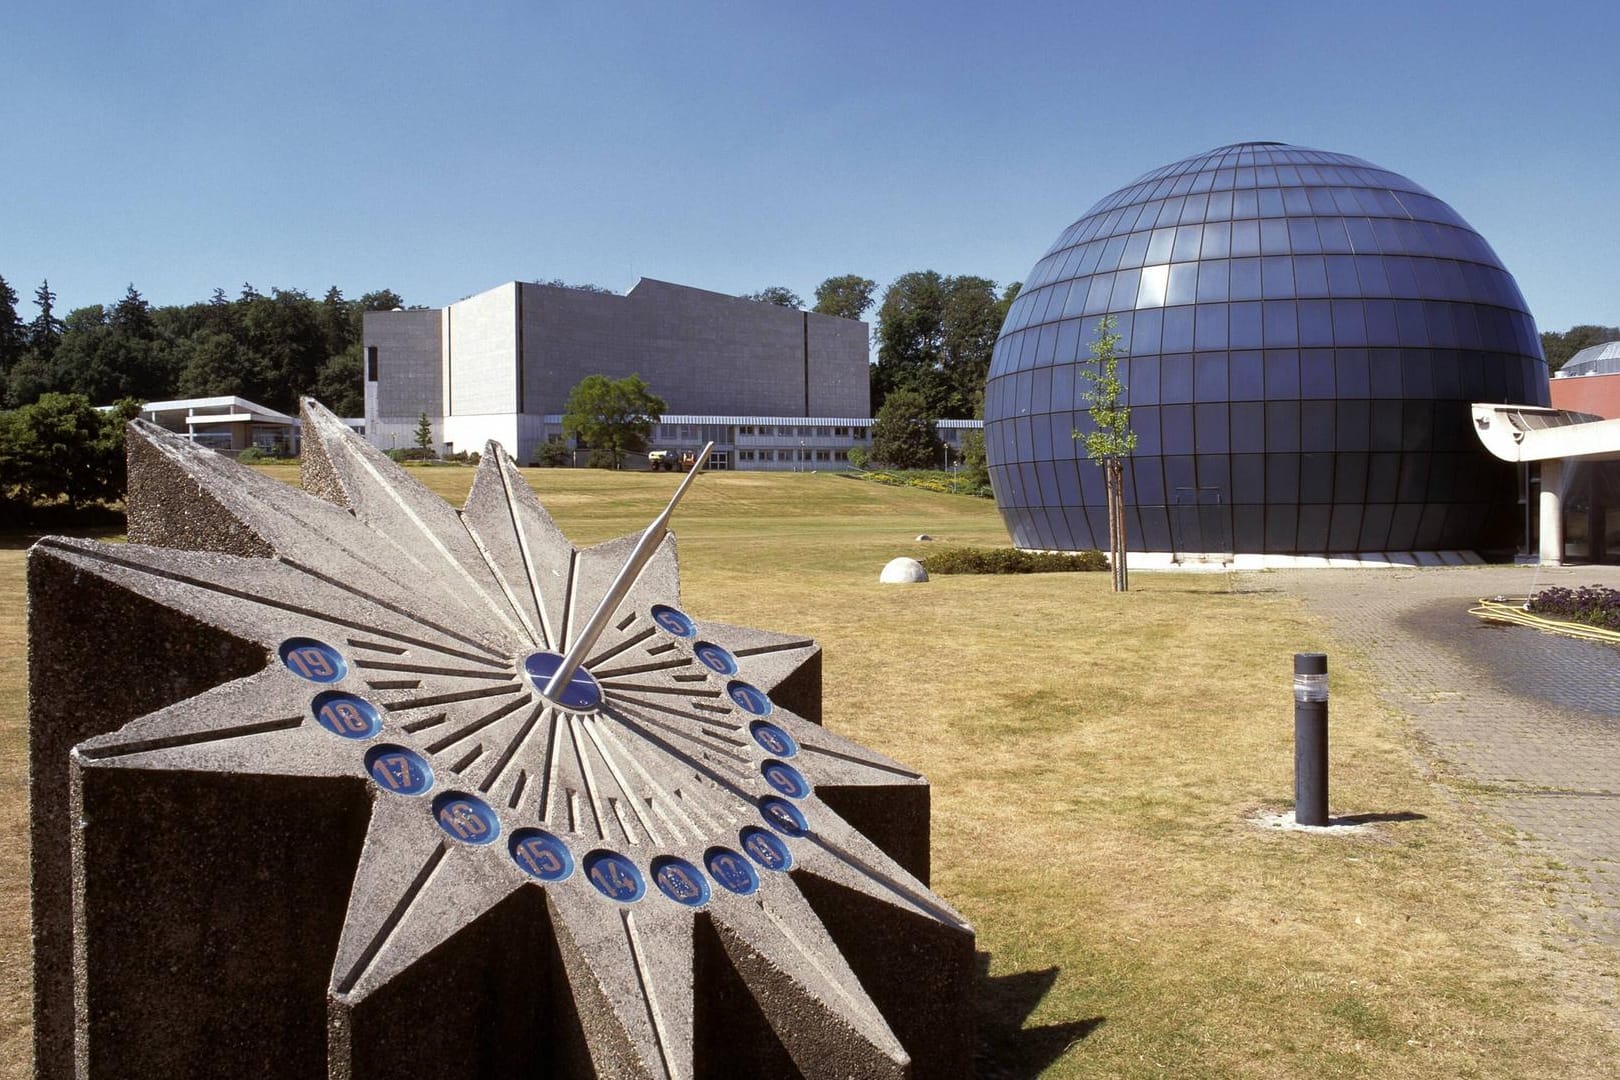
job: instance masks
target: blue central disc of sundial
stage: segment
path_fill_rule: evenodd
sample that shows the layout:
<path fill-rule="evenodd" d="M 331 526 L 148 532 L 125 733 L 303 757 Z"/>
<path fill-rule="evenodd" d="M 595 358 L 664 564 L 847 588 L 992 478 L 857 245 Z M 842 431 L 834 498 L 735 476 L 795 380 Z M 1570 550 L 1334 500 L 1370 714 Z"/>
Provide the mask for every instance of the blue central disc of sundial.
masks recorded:
<path fill-rule="evenodd" d="M 601 690 L 595 679 L 583 667 L 576 669 L 569 681 L 553 699 L 556 704 L 575 710 L 588 710 L 596 708 L 602 700 Z M 544 651 L 538 651 L 528 655 L 523 661 L 523 671 L 537 691 L 541 691 L 562 664 L 563 658 L 561 654 Z"/>

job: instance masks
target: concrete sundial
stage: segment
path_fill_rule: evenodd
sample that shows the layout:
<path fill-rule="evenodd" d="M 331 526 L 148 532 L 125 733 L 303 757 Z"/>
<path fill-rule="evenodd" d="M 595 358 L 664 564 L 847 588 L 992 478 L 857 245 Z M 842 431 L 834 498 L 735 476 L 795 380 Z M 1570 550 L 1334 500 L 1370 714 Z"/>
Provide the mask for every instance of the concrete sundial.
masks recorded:
<path fill-rule="evenodd" d="M 261 1065 L 276 1076 L 956 1076 L 971 1070 L 972 928 L 927 887 L 927 783 L 913 771 L 820 727 L 820 648 L 809 639 L 708 622 L 681 608 L 669 506 L 645 533 L 578 550 L 563 536 L 502 450 L 491 443 L 464 507 L 457 512 L 312 402 L 305 405 L 303 493 L 146 425 L 131 429 L 130 545 L 48 538 L 29 557 L 38 1065 L 40 1075 L 208 1074 L 183 1063 L 224 1043 L 250 1076 Z"/>

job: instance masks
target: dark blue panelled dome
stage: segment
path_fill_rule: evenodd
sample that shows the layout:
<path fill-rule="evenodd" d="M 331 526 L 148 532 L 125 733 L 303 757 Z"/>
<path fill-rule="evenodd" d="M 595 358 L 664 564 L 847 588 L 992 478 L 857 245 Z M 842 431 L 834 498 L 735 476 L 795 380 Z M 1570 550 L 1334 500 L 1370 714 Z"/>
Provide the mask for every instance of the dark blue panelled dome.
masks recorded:
<path fill-rule="evenodd" d="M 1535 326 L 1517 286 L 1485 241 L 1449 206 L 1404 177 L 1351 156 L 1273 143 L 1241 143 L 1158 168 L 1105 198 L 1067 229 L 1035 265 L 1001 329 L 986 385 L 986 444 L 995 496 L 1016 545 L 1034 549 L 1107 549 L 1106 504 L 1101 472 L 1070 434 L 1089 427 L 1081 369 L 1100 318 L 1116 317 L 1137 451 L 1124 470 L 1131 550 L 1297 554 L 1511 547 L 1515 531 L 1516 475 L 1485 452 L 1471 431 L 1470 402 L 1548 404 L 1547 372 Z"/>

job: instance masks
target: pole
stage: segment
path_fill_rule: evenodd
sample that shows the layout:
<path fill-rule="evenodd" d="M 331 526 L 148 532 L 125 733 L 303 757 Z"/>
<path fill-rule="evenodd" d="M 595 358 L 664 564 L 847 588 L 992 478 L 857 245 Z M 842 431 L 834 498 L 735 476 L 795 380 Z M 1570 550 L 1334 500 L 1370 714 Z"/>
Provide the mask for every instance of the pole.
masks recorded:
<path fill-rule="evenodd" d="M 1327 656 L 1322 653 L 1297 653 L 1294 657 L 1295 734 L 1295 816 L 1297 825 L 1328 826 L 1328 697 Z"/>
<path fill-rule="evenodd" d="M 668 531 L 668 523 L 677 504 L 703 468 L 714 445 L 712 441 L 704 446 L 690 472 L 684 477 L 664 510 L 649 524 L 583 629 L 578 634 L 558 667 L 541 691 L 545 698 L 554 702 L 584 661 L 620 603 L 630 590 Z"/>

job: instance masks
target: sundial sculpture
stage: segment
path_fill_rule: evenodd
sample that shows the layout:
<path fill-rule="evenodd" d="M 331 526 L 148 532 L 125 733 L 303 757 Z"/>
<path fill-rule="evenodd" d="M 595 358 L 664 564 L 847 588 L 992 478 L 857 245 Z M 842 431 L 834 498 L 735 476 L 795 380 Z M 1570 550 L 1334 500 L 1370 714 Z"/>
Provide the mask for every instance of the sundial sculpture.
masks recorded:
<path fill-rule="evenodd" d="M 916 772 L 820 727 L 820 647 L 808 639 L 709 622 L 681 610 L 670 513 L 693 472 L 647 532 L 576 551 L 496 444 L 491 443 L 459 513 L 313 402 L 305 402 L 300 492 L 139 421 L 130 429 L 129 545 L 47 538 L 28 557 L 37 1076 L 503 1077 L 957 1077 L 971 1073 L 973 930 L 927 887 L 928 785 Z"/>

